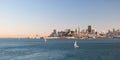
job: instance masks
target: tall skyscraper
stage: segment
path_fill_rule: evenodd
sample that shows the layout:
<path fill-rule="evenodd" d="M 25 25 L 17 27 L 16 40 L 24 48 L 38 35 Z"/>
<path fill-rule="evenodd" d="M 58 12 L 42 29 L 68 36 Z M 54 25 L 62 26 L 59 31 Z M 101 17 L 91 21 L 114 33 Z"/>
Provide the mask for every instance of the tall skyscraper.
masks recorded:
<path fill-rule="evenodd" d="M 78 35 L 80 35 L 80 29 L 78 25 Z"/>
<path fill-rule="evenodd" d="M 91 33 L 92 31 L 91 25 L 89 25 L 88 28 L 88 33 Z"/>

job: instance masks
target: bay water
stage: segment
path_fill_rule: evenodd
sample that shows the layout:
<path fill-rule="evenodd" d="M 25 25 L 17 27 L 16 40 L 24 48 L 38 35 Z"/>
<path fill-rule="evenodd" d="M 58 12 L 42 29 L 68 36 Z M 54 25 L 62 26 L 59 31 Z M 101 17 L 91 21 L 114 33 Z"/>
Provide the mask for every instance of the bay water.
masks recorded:
<path fill-rule="evenodd" d="M 42 39 L 25 39 L 9 38 L 1 38 L 0 41 L 0 60 L 120 60 L 120 39 L 82 39 L 82 40 L 80 39 L 47 39 L 47 42 L 46 42 Z M 75 40 L 76 40 L 79 47 L 80 48 L 75 48 L 73 47 L 74 43 Z"/>

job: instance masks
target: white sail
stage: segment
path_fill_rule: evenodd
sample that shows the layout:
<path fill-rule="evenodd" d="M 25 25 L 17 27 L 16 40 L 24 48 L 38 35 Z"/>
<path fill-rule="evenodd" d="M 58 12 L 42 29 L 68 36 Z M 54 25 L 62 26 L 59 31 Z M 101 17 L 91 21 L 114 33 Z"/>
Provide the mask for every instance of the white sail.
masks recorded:
<path fill-rule="evenodd" d="M 79 46 L 78 47 L 76 40 L 74 43 L 74 48 L 78 48 Z"/>
<path fill-rule="evenodd" d="M 44 38 L 45 43 L 48 41 L 46 40 L 48 39 Z"/>

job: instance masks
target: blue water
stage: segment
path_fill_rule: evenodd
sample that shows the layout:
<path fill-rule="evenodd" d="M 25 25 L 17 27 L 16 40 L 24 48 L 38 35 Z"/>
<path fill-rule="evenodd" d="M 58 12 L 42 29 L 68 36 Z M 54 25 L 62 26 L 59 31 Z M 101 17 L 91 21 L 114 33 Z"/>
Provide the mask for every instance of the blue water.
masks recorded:
<path fill-rule="evenodd" d="M 120 39 L 97 39 L 93 40 L 91 39 L 81 40 L 77 39 L 77 40 L 79 47 L 80 48 L 75 49 L 74 47 L 73 49 L 73 44 L 75 39 L 71 40 L 63 39 L 53 39 L 47 40 L 46 44 L 44 41 L 45 40 L 35 39 L 0 39 L 0 60 L 120 60 Z"/>

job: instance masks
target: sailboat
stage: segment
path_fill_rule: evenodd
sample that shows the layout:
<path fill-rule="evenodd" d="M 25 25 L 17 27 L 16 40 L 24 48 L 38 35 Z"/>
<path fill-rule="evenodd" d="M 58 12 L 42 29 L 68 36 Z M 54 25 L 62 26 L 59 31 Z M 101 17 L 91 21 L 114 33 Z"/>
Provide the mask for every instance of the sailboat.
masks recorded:
<path fill-rule="evenodd" d="M 74 48 L 78 48 L 80 46 L 77 45 L 77 41 L 75 41 L 74 44 Z"/>
<path fill-rule="evenodd" d="M 45 43 L 48 41 L 46 40 L 48 39 L 44 38 Z"/>

